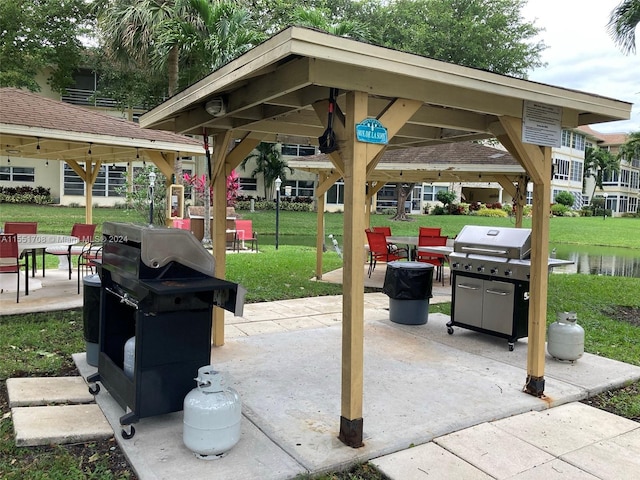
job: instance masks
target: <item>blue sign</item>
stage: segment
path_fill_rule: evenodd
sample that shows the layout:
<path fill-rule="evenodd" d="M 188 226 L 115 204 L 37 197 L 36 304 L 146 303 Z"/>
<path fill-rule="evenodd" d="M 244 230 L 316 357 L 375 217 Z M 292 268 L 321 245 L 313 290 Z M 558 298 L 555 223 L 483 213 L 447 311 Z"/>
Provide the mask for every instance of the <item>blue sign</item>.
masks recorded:
<path fill-rule="evenodd" d="M 367 118 L 356 125 L 356 139 L 361 142 L 365 143 L 384 144 L 388 144 L 388 135 L 387 130 L 376 118 Z"/>

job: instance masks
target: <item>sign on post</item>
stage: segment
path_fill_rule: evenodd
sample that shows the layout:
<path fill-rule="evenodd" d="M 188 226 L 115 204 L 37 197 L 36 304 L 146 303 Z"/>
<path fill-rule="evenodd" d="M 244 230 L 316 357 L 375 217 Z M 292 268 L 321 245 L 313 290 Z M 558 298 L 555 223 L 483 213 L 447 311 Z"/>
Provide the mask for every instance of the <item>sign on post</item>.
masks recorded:
<path fill-rule="evenodd" d="M 356 140 L 365 143 L 384 144 L 388 144 L 388 133 L 386 128 L 375 118 L 367 118 L 356 125 Z"/>

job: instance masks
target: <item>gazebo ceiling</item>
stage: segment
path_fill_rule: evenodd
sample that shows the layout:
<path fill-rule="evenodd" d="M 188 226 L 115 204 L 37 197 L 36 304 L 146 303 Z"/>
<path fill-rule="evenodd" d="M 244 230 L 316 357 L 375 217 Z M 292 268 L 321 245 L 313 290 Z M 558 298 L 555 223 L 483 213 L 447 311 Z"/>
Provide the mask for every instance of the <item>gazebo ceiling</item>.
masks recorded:
<path fill-rule="evenodd" d="M 522 118 L 524 101 L 528 100 L 562 108 L 562 126 L 566 128 L 629 118 L 631 105 L 625 102 L 451 64 L 298 27 L 290 27 L 181 92 L 141 117 L 140 123 L 144 127 L 169 130 L 185 134 L 202 134 L 205 127 L 209 134 L 231 131 L 234 138 L 254 137 L 270 141 L 281 141 L 284 135 L 307 139 L 308 144 L 315 144 L 326 128 L 313 107 L 328 99 L 330 86 L 340 90 L 368 92 L 368 116 L 377 117 L 388 108 L 390 101 L 399 98 L 423 102 L 422 106 L 390 141 L 389 149 L 491 138 L 501 134 L 500 116 Z M 344 112 L 344 95 L 338 95 L 338 104 Z M 206 110 L 207 103 L 214 108 L 214 116 Z"/>

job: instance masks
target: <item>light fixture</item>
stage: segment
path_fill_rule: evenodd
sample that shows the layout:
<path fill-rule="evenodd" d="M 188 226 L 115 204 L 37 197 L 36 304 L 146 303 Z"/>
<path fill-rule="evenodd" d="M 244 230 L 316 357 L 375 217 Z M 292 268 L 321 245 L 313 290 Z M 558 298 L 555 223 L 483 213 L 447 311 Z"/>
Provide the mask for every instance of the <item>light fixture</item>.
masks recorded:
<path fill-rule="evenodd" d="M 88 153 L 90 156 L 92 153 L 92 148 L 91 150 L 92 145 L 91 141 L 89 144 L 89 148 Z"/>
<path fill-rule="evenodd" d="M 141 158 L 139 156 L 139 149 L 140 148 L 136 147 L 136 159 L 137 159 Z"/>
<path fill-rule="evenodd" d="M 215 117 L 219 117 L 226 114 L 226 106 L 224 101 L 222 97 L 216 97 L 206 102 L 205 106 L 205 110 L 211 115 Z"/>
<path fill-rule="evenodd" d="M 441 172 L 438 172 L 438 177 L 441 177 Z"/>
<path fill-rule="evenodd" d="M 45 166 L 47 166 L 48 168 L 49 164 L 48 159 L 47 161 L 46 159 Z"/>
<path fill-rule="evenodd" d="M 7 155 L 7 163 L 10 164 L 11 162 L 9 155 L 8 157 Z"/>
<path fill-rule="evenodd" d="M 40 150 L 41 146 L 40 148 L 40 139 L 41 138 L 37 137 L 37 143 L 36 150 Z"/>

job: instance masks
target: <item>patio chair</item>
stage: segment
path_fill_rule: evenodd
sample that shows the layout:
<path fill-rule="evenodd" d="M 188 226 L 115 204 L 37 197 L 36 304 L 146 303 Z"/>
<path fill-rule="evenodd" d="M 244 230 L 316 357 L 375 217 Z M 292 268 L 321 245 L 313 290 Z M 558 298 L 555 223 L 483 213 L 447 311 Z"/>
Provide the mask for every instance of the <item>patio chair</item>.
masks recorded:
<path fill-rule="evenodd" d="M 16 233 L 4 233 L 0 235 L 0 273 L 8 273 L 15 274 L 17 278 L 16 303 L 19 303 L 20 270 L 21 266 L 25 268 L 25 294 L 28 295 L 28 273 L 26 261 L 21 262 L 20 258 L 17 235 Z"/>
<path fill-rule="evenodd" d="M 387 236 L 392 236 L 391 227 L 387 226 L 376 226 L 371 229 L 375 232 L 381 232 L 385 234 Z"/>
<path fill-rule="evenodd" d="M 257 233 L 252 231 L 252 220 L 246 220 L 236 219 L 235 222 L 236 234 L 236 238 L 235 242 L 236 248 L 239 252 L 239 247 L 241 242 L 251 242 L 251 250 L 258 251 L 258 237 Z"/>
<path fill-rule="evenodd" d="M 433 264 L 436 268 L 436 280 L 441 280 L 443 286 L 444 284 L 443 268 L 446 257 L 442 254 L 417 251 L 416 252 L 416 261 Z M 424 236 L 420 235 L 418 241 L 418 247 L 423 246 L 446 246 L 448 237 L 444 236 Z"/>
<path fill-rule="evenodd" d="M 442 236 L 441 235 L 441 228 L 439 227 L 419 227 L 419 236 L 432 237 Z"/>
<path fill-rule="evenodd" d="M 89 242 L 82 247 L 82 251 L 78 256 L 78 294 L 80 294 L 81 277 L 94 272 L 94 267 L 97 267 L 101 263 L 102 259 L 103 244 L 99 242 Z"/>
<path fill-rule="evenodd" d="M 77 244 L 66 247 L 50 247 L 46 249 L 46 253 L 54 255 L 67 257 L 68 265 L 68 270 L 69 280 L 72 278 L 72 256 L 76 256 L 81 255 L 86 244 L 94 243 L 95 237 L 96 224 L 84 224 L 78 223 L 74 224 L 70 235 L 79 239 Z"/>
<path fill-rule="evenodd" d="M 4 227 L 4 233 L 29 234 L 37 234 L 38 222 L 5 222 Z M 32 258 L 32 276 L 35 277 L 36 265 L 36 249 L 32 249 L 29 251 L 23 251 L 23 256 L 26 255 L 31 254 Z M 45 255 L 44 248 L 42 248 L 42 254 L 43 276 L 45 271 Z"/>
<path fill-rule="evenodd" d="M 370 277 L 375 268 L 378 260 L 386 262 L 404 259 L 408 258 L 408 253 L 406 249 L 399 249 L 390 251 L 389 246 L 387 245 L 385 233 L 373 231 L 366 229 L 366 233 L 369 246 L 369 263 L 368 276 Z"/>

